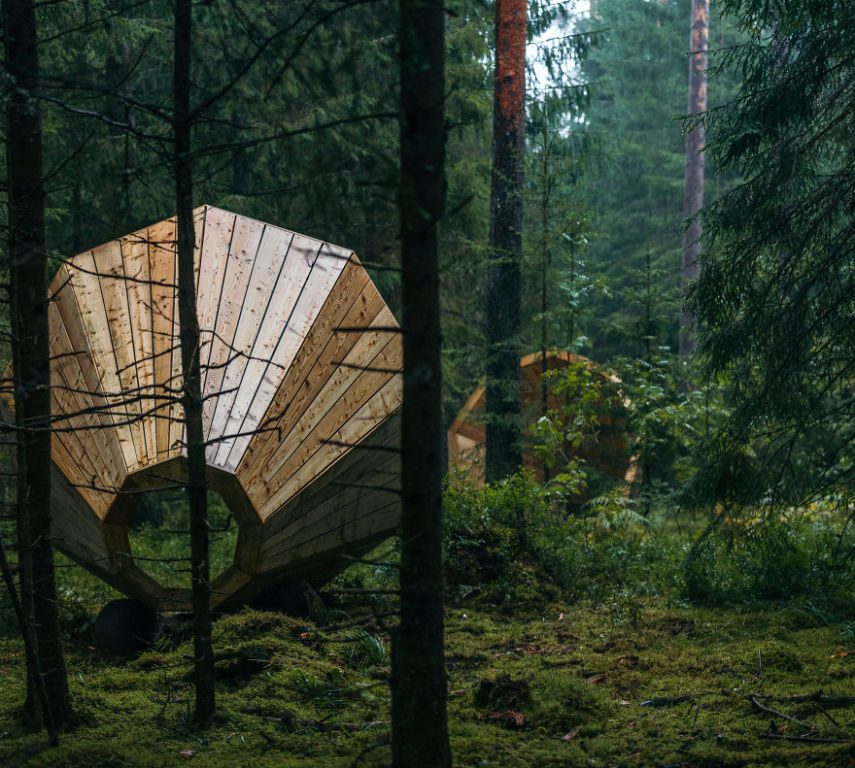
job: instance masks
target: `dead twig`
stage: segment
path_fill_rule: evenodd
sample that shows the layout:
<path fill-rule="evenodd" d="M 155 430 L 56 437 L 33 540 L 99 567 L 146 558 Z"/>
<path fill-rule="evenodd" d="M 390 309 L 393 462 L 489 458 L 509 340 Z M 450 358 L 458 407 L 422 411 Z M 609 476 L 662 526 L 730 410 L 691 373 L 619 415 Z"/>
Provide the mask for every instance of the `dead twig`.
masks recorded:
<path fill-rule="evenodd" d="M 817 737 L 808 735 L 797 735 L 777 734 L 765 732 L 760 734 L 760 738 L 784 740 L 811 743 L 849 743 L 850 739 L 838 739 Z"/>
<path fill-rule="evenodd" d="M 812 702 L 814 708 L 832 722 L 837 728 L 841 727 L 839 723 L 822 707 L 816 702 Z"/>
<path fill-rule="evenodd" d="M 764 705 L 754 696 L 749 696 L 750 701 L 755 708 L 765 713 L 786 719 L 799 725 L 814 730 L 812 725 L 787 714 Z"/>
<path fill-rule="evenodd" d="M 704 693 L 692 693 L 674 697 L 656 697 L 641 702 L 638 706 L 645 707 L 661 707 L 670 706 L 688 701 L 692 701 L 695 699 L 703 696 L 712 695 L 712 692 Z"/>
<path fill-rule="evenodd" d="M 826 707 L 845 707 L 855 705 L 855 696 L 826 694 L 820 690 L 812 693 L 792 695 L 785 697 L 777 697 L 757 694 L 757 698 L 782 702 L 803 703 L 810 702 L 817 703 Z"/>

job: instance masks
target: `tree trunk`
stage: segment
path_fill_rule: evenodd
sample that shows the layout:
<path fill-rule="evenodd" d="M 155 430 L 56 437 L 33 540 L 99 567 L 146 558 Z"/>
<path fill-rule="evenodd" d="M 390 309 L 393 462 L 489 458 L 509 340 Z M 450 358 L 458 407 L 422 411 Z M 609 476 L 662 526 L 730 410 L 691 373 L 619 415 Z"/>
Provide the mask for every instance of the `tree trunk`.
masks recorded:
<path fill-rule="evenodd" d="M 16 420 L 18 427 L 18 476 L 19 557 L 23 608 L 26 618 L 34 624 L 27 630 L 35 648 L 35 669 L 28 663 L 28 710 L 32 715 L 37 711 L 34 702 L 41 700 L 43 717 L 53 742 L 72 716 L 59 627 L 51 532 L 51 397 L 45 233 L 45 195 L 43 186 L 41 113 L 36 95 L 39 67 L 35 13 L 33 0 L 3 0 L 6 70 L 14 81 L 8 92 L 6 120 L 6 142 L 9 209 L 9 244 Z"/>
<path fill-rule="evenodd" d="M 486 479 L 494 482 L 515 471 L 521 463 L 519 414 L 521 409 L 519 385 L 520 342 L 521 244 L 524 172 L 526 0 L 496 0 L 496 49 L 493 120 L 493 164 L 491 186 L 487 316 L 486 449 Z"/>
<path fill-rule="evenodd" d="M 709 0 L 692 0 L 692 22 L 690 42 L 688 114 L 693 116 L 705 113 L 707 108 L 707 80 L 706 75 L 709 26 Z M 700 122 L 686 134 L 686 149 L 683 212 L 685 217 L 693 216 L 702 209 L 704 197 L 704 157 L 705 131 Z M 684 295 L 690 284 L 701 276 L 701 244 L 702 224 L 699 215 L 692 222 L 684 234 L 681 268 L 681 275 Z M 692 335 L 695 319 L 692 313 L 683 308 L 680 319 L 679 353 L 684 356 L 695 350 L 696 343 Z"/>
<path fill-rule="evenodd" d="M 400 0 L 399 38 L 401 65 L 399 214 L 401 225 L 404 373 L 404 397 L 402 423 L 402 549 L 400 584 L 400 623 L 392 642 L 392 749 L 395 768 L 445 768 L 451 764 L 447 726 L 444 645 L 443 585 L 441 568 L 442 446 L 439 297 L 437 226 L 445 211 L 444 155 L 445 56 L 443 0 Z"/>
<path fill-rule="evenodd" d="M 188 495 L 190 514 L 191 564 L 196 701 L 195 716 L 197 722 L 204 725 L 210 721 L 215 709 L 214 666 L 211 630 L 209 545 L 206 500 L 206 459 L 203 433 L 198 321 L 197 317 L 194 266 L 195 235 L 193 219 L 191 141 L 192 119 L 190 111 L 190 77 L 192 12 L 190 0 L 175 0 L 174 78 L 174 123 L 177 230 L 178 287 L 183 387 L 182 401 L 187 435 Z"/>

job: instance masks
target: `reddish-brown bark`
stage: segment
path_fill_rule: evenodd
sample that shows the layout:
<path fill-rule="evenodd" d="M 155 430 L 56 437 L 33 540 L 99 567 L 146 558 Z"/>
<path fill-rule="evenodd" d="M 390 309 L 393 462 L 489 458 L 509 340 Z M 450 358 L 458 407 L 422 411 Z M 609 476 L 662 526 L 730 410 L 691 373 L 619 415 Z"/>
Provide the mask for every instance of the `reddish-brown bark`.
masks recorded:
<path fill-rule="evenodd" d="M 520 464 L 519 429 L 520 398 L 518 380 L 521 277 L 521 237 L 523 210 L 525 99 L 526 0 L 496 0 L 496 46 L 493 125 L 493 159 L 491 194 L 487 314 L 487 405 L 486 470 L 488 481 L 497 480 L 516 470 Z"/>

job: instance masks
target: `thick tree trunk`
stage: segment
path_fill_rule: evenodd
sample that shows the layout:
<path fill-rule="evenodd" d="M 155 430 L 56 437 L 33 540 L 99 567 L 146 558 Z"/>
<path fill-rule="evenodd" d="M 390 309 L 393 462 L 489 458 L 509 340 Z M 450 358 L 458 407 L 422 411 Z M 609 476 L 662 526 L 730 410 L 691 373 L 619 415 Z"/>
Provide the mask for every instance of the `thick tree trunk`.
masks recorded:
<path fill-rule="evenodd" d="M 692 0 L 692 22 L 690 42 L 688 114 L 693 115 L 703 114 L 707 108 L 707 79 L 706 75 L 709 26 L 709 0 Z M 686 134 L 686 150 L 683 211 L 685 217 L 693 216 L 703 207 L 704 193 L 704 155 L 705 133 L 703 124 L 699 123 Z M 684 233 L 681 269 L 681 275 L 684 294 L 690 284 L 701 276 L 701 245 L 702 223 L 698 215 Z M 691 353 L 697 346 L 692 334 L 695 318 L 688 310 L 682 309 L 680 320 L 679 354 L 684 355 Z"/>
<path fill-rule="evenodd" d="M 521 237 L 523 213 L 523 185 L 524 177 L 526 0 L 496 0 L 496 49 L 493 120 L 493 162 L 491 186 L 487 316 L 486 449 L 486 476 L 488 481 L 495 481 L 515 471 L 521 465 L 519 367 L 520 355 Z"/>
<path fill-rule="evenodd" d="M 35 648 L 35 669 L 28 663 L 29 713 L 35 713 L 34 701 L 42 699 L 42 714 L 55 743 L 56 734 L 66 726 L 72 714 L 59 629 L 51 531 L 51 443 L 50 426 L 51 404 L 45 230 L 45 196 L 43 187 L 41 114 L 36 94 L 39 69 L 35 14 L 33 0 L 3 0 L 6 70 L 13 81 L 8 93 L 6 121 L 6 144 L 9 208 L 9 243 L 16 420 L 18 426 L 19 474 L 18 483 L 19 559 L 23 608 L 26 618 L 34 624 L 28 631 Z"/>
<path fill-rule="evenodd" d="M 442 0 L 400 0 L 399 38 L 401 62 L 400 142 L 401 146 L 399 204 L 401 226 L 404 371 L 404 398 L 402 422 L 402 539 L 400 623 L 392 642 L 392 749 L 395 768 L 445 768 L 451 764 L 447 727 L 444 647 L 443 585 L 441 568 L 442 446 L 439 297 L 437 226 L 444 213 L 445 196 L 444 163 L 444 10 Z"/>
<path fill-rule="evenodd" d="M 206 459 L 203 433 L 198 321 L 197 317 L 194 269 L 195 232 L 193 219 L 191 142 L 192 120 L 190 112 L 190 75 L 192 12 L 190 0 L 175 0 L 174 76 L 174 128 L 175 150 L 174 166 L 176 182 L 178 285 L 183 388 L 183 404 L 187 437 L 188 495 L 190 514 L 191 564 L 196 701 L 195 718 L 202 725 L 210 721 L 215 709 L 214 664 L 211 631 L 209 543 L 206 498 Z"/>

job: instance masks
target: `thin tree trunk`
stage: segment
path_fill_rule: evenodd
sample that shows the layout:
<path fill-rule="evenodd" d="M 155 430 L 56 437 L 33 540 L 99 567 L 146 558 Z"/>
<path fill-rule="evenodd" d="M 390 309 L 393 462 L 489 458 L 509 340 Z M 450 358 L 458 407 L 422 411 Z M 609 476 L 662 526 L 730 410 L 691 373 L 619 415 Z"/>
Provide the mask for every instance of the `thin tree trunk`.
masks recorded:
<path fill-rule="evenodd" d="M 541 167 L 541 187 L 540 212 L 541 240 L 540 244 L 541 256 L 541 389 L 541 416 L 546 418 L 548 410 L 547 358 L 548 340 L 548 283 L 551 264 L 549 242 L 549 211 L 551 187 L 549 129 L 545 102 L 544 102 L 540 153 Z M 543 480 L 548 483 L 550 479 L 550 469 L 545 462 L 543 468 Z"/>
<path fill-rule="evenodd" d="M 524 173 L 526 0 L 496 0 L 496 49 L 493 120 L 493 163 L 491 187 L 487 315 L 486 450 L 486 479 L 494 482 L 515 471 L 521 463 L 519 414 L 521 409 L 519 383 L 520 347 L 521 245 Z"/>
<path fill-rule="evenodd" d="M 404 370 L 404 398 L 402 424 L 402 551 L 400 583 L 400 623 L 392 642 L 392 749 L 395 768 L 447 768 L 451 763 L 447 726 L 442 573 L 441 569 L 442 435 L 437 226 L 444 213 L 444 87 L 444 10 L 442 0 L 400 0 L 399 42 L 401 59 L 399 212 L 401 225 Z"/>
<path fill-rule="evenodd" d="M 28 663 L 28 711 L 34 713 L 34 701 L 42 700 L 42 713 L 53 743 L 72 715 L 59 628 L 51 530 L 51 399 L 45 232 L 45 195 L 43 186 L 41 113 L 36 95 L 39 70 L 35 9 L 32 0 L 3 0 L 6 71 L 14 80 L 8 96 L 6 119 L 6 142 L 9 207 L 9 241 L 16 421 L 23 429 L 18 431 L 18 477 L 19 561 L 24 616 L 31 625 L 28 639 L 35 646 L 35 669 Z"/>
<path fill-rule="evenodd" d="M 691 116 L 704 114 L 707 108 L 707 79 L 706 75 L 709 26 L 709 0 L 692 0 L 692 23 L 690 41 L 688 112 Z M 701 122 L 686 134 L 686 150 L 683 212 L 685 217 L 693 216 L 702 209 L 704 197 L 704 157 L 705 131 Z M 681 269 L 681 275 L 684 294 L 690 284 L 701 276 L 701 244 L 702 224 L 698 215 L 684 233 Z M 684 356 L 695 350 L 696 343 L 692 335 L 695 319 L 692 313 L 683 308 L 680 319 L 679 353 Z"/>
<path fill-rule="evenodd" d="M 202 409 L 198 329 L 194 269 L 195 236 L 193 219 L 191 142 L 192 120 L 190 109 L 190 78 L 192 11 L 190 0 L 175 0 L 174 78 L 174 120 L 179 313 L 183 385 L 183 404 L 187 437 L 188 495 L 190 514 L 191 566 L 196 699 L 195 704 L 195 719 L 202 725 L 209 723 L 215 708 L 214 665 L 211 631 L 209 544 L 206 499 L 206 463 L 202 421 Z"/>

